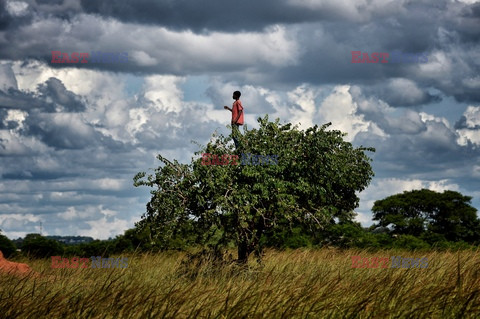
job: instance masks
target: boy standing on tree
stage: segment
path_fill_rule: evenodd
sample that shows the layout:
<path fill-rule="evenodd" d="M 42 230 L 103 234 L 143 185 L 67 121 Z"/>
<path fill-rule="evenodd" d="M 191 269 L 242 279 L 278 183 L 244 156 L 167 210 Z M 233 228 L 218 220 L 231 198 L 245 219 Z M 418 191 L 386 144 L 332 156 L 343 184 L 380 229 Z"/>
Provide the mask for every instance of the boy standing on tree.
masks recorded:
<path fill-rule="evenodd" d="M 236 150 L 237 148 L 238 150 L 238 136 L 240 135 L 239 126 L 244 124 L 244 119 L 243 108 L 242 104 L 240 100 L 241 92 L 239 91 L 234 91 L 232 97 L 235 101 L 233 104 L 232 108 L 227 107 L 229 106 L 224 106 L 224 109 L 227 109 L 232 112 L 232 118 L 231 122 L 232 128 L 232 135 Z"/>

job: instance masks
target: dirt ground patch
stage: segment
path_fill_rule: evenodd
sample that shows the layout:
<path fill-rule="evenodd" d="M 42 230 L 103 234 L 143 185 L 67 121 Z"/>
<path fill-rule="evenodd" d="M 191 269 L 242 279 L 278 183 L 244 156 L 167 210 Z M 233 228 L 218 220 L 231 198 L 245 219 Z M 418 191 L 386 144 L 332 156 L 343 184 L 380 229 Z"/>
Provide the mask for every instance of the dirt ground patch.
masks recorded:
<path fill-rule="evenodd" d="M 18 263 L 9 261 L 5 259 L 2 252 L 0 250 L 0 273 L 5 273 L 14 275 L 19 276 L 27 276 L 31 274 L 38 277 L 38 273 L 31 269 L 27 264 L 23 263 Z"/>

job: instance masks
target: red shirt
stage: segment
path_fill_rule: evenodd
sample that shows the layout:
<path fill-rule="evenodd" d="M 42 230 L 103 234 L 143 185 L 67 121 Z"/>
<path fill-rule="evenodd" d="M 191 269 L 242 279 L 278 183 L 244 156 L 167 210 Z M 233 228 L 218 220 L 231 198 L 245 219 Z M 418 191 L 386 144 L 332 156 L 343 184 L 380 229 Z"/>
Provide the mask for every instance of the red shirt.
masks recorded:
<path fill-rule="evenodd" d="M 240 100 L 236 100 L 233 104 L 232 109 L 232 124 L 236 124 L 243 125 L 244 123 L 244 119 L 243 108 L 242 104 Z M 239 118 L 238 119 L 238 120 L 235 119 Z M 240 116 L 239 114 L 240 112 Z"/>

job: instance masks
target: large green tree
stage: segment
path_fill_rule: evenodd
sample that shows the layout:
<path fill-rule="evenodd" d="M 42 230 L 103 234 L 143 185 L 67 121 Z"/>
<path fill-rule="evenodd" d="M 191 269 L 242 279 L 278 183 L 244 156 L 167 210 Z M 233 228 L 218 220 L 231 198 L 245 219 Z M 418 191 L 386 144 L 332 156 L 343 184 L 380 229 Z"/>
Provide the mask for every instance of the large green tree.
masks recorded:
<path fill-rule="evenodd" d="M 239 149 L 234 151 L 229 137 L 217 135 L 196 155 L 208 153 L 220 156 L 227 154 L 243 154 L 278 155 L 278 164 L 256 165 L 202 165 L 202 159 L 193 159 L 191 164 L 180 164 L 176 160 L 172 162 L 160 155 L 156 157 L 163 163 L 149 176 L 143 171 L 134 177 L 134 186 L 144 185 L 155 188 L 151 191 L 152 196 L 142 220 L 136 225 L 140 232 L 147 228 L 152 237 L 165 245 L 181 233 L 190 234 L 195 233 L 196 243 L 221 245 L 234 242 L 238 250 L 238 262 L 246 262 L 251 252 L 261 253 L 260 240 L 265 231 L 280 227 L 285 227 L 286 221 L 292 225 L 302 225 L 314 230 L 322 229 L 336 219 L 351 220 L 354 216 L 353 209 L 358 206 L 359 199 L 356 193 L 366 189 L 373 175 L 370 160 L 364 151 L 375 151 L 371 148 L 356 148 L 343 139 L 346 134 L 336 130 L 326 130 L 331 122 L 320 127 L 315 126 L 303 131 L 289 124 L 280 124 L 278 119 L 271 123 L 267 116 L 258 119 L 260 129 L 244 130 Z"/>
<path fill-rule="evenodd" d="M 396 234 L 402 234 L 418 236 L 425 235 L 426 232 L 440 235 L 450 241 L 456 241 L 463 240 L 467 242 L 474 242 L 480 240 L 480 222 L 477 216 L 475 208 L 470 205 L 472 197 L 463 195 L 459 192 L 447 190 L 441 193 L 426 189 L 418 190 L 406 191 L 400 194 L 393 195 L 381 200 L 376 201 L 372 209 L 373 215 L 373 220 L 379 220 L 379 226 L 393 226 L 392 232 Z"/>

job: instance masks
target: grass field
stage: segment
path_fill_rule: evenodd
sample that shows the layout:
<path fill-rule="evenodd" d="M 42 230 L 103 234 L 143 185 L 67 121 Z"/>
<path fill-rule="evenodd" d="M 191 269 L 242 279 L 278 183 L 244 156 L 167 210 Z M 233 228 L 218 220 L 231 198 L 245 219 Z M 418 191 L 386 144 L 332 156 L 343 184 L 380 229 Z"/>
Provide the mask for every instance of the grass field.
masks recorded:
<path fill-rule="evenodd" d="M 20 278 L 4 275 L 0 276 L 0 318 L 243 318 L 480 318 L 480 251 L 440 252 L 426 252 L 379 251 L 374 253 L 361 250 L 309 249 L 286 251 L 267 251 L 261 267 L 252 259 L 247 269 L 240 269 L 235 265 L 216 267 L 209 265 L 197 267 L 190 263 L 190 272 L 180 265 L 186 253 L 175 252 L 141 255 L 129 255 L 128 269 L 51 269 L 51 260 L 19 260 L 27 263 L 42 274 L 41 278 Z M 395 256 L 428 258 L 428 268 L 394 269 L 361 269 L 351 268 L 351 258 L 354 254 L 364 257 L 386 257 Z"/>

